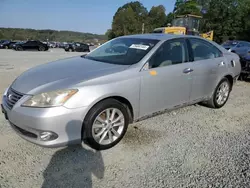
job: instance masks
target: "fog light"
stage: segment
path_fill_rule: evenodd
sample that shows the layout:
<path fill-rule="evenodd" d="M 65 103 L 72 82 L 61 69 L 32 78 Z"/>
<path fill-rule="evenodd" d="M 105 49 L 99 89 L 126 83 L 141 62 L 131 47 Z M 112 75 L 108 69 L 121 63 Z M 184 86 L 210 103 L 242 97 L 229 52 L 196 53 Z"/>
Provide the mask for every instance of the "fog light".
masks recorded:
<path fill-rule="evenodd" d="M 58 135 L 52 132 L 45 131 L 47 132 L 41 132 L 40 135 L 40 139 L 43 141 L 50 141 L 55 139 L 58 138 Z"/>

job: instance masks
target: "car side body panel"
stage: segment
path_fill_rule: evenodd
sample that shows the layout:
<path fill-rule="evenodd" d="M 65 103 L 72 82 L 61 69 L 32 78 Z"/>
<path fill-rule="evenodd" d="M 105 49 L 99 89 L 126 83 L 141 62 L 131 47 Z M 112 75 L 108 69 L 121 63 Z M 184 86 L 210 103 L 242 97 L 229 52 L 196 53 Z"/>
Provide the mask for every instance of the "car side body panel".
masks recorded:
<path fill-rule="evenodd" d="M 124 98 L 129 101 L 133 109 L 134 118 L 137 119 L 139 116 L 139 104 L 140 82 L 140 78 L 138 75 L 138 69 L 129 69 L 124 71 L 110 75 L 104 76 L 100 78 L 93 79 L 82 83 L 76 84 L 75 87 L 79 88 L 79 92 L 73 97 L 63 105 L 68 108 L 73 108 L 88 107 L 89 109 L 102 100 L 111 97 L 120 97 Z"/>

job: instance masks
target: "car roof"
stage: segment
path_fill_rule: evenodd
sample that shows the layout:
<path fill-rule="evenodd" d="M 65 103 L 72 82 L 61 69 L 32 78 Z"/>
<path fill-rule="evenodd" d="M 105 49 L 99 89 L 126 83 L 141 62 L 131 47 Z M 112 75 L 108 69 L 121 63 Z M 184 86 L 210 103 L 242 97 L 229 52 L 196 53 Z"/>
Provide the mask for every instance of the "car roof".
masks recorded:
<path fill-rule="evenodd" d="M 166 40 L 178 38 L 200 38 L 204 39 L 202 37 L 189 35 L 180 35 L 166 34 L 158 33 L 154 33 L 152 34 L 145 34 L 129 35 L 119 37 L 121 38 L 132 38 L 149 39 L 162 40 Z"/>

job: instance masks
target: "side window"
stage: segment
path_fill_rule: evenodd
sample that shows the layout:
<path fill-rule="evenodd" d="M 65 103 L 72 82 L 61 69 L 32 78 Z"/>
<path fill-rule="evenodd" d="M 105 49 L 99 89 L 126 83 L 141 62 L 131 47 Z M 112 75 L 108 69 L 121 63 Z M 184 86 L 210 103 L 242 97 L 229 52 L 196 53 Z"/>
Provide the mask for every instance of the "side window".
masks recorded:
<path fill-rule="evenodd" d="M 188 61 L 188 54 L 187 47 L 186 43 L 184 39 L 179 39 L 181 40 L 173 40 L 167 41 L 161 45 L 153 55 L 149 61 L 149 64 L 150 68 L 162 67 L 172 65 L 180 64 Z"/>
<path fill-rule="evenodd" d="M 249 47 L 250 46 L 248 42 L 243 42 L 244 46 L 245 47 Z"/>
<path fill-rule="evenodd" d="M 197 39 L 189 39 L 193 53 L 194 59 L 194 61 L 196 61 L 208 59 L 217 58 L 222 56 L 222 54 L 220 50 L 217 47 L 210 43 L 203 40 Z"/>
<path fill-rule="evenodd" d="M 28 41 L 24 44 L 27 45 L 31 45 L 31 41 Z"/>
<path fill-rule="evenodd" d="M 245 44 L 241 42 L 236 46 L 239 48 L 246 46 L 245 45 Z"/>
<path fill-rule="evenodd" d="M 31 46 L 37 45 L 37 42 L 35 41 L 30 41 L 29 40 L 28 45 L 33 45 Z"/>

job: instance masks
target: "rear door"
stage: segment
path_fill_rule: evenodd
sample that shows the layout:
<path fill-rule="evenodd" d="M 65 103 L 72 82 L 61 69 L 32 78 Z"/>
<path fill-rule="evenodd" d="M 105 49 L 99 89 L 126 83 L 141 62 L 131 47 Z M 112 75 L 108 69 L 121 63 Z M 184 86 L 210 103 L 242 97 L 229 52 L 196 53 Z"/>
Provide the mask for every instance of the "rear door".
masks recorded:
<path fill-rule="evenodd" d="M 227 70 L 227 60 L 223 57 L 223 53 L 215 46 L 209 42 L 206 41 L 202 39 L 194 38 L 190 38 L 188 39 L 189 43 L 189 49 L 193 59 L 192 86 L 191 94 L 190 99 L 192 101 L 198 100 L 211 96 L 220 79 L 225 75 L 223 75 Z"/>

